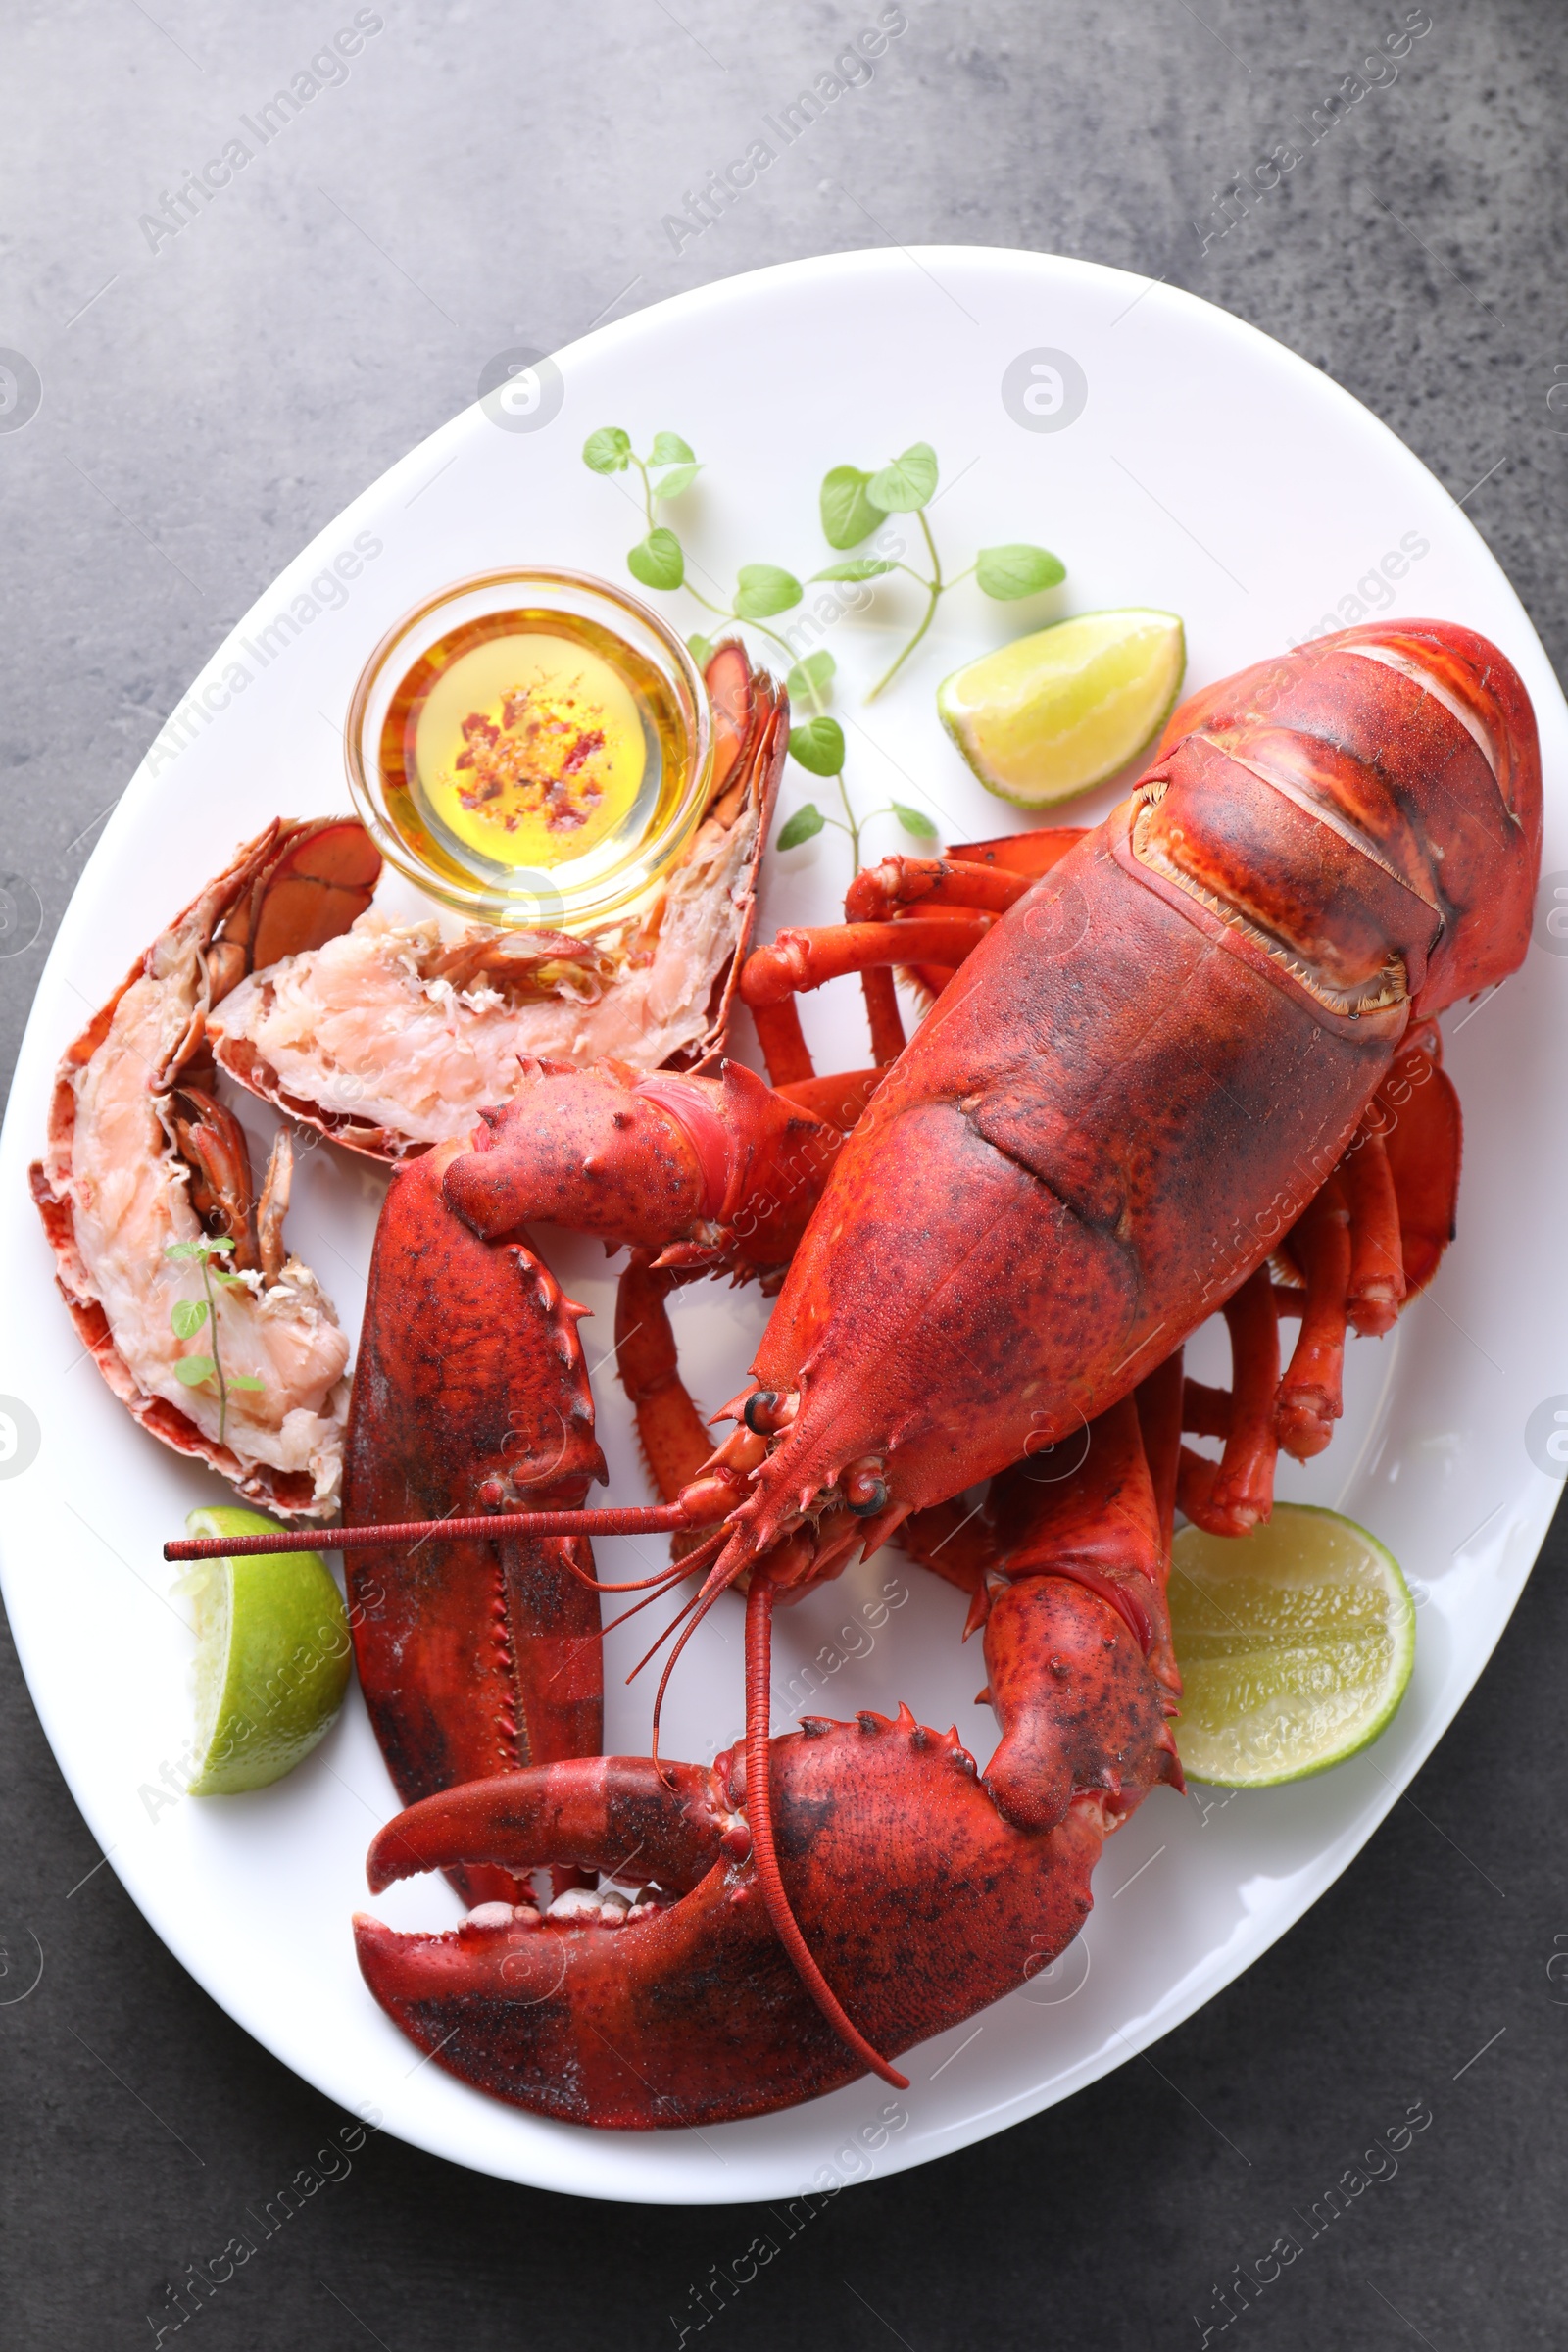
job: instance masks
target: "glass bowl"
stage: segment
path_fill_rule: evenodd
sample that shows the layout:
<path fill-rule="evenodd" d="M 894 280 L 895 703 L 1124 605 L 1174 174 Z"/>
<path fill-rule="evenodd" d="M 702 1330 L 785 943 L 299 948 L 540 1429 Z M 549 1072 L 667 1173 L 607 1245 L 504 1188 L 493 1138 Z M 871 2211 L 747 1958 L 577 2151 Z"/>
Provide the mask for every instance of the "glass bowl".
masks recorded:
<path fill-rule="evenodd" d="M 572 930 L 629 913 L 679 858 L 707 807 L 713 761 L 710 707 L 701 673 L 685 644 L 658 612 L 611 583 L 568 569 L 531 568 L 486 572 L 448 586 L 404 616 L 378 643 L 354 688 L 345 733 L 348 781 L 356 808 L 387 862 L 431 896 L 474 921 L 505 927 L 550 926 Z M 416 763 L 403 756 L 429 682 L 444 662 L 497 635 L 564 634 L 604 660 L 631 689 L 643 726 L 645 762 L 636 799 L 618 822 L 584 854 L 530 867 L 499 863 L 453 830 L 419 783 Z"/>

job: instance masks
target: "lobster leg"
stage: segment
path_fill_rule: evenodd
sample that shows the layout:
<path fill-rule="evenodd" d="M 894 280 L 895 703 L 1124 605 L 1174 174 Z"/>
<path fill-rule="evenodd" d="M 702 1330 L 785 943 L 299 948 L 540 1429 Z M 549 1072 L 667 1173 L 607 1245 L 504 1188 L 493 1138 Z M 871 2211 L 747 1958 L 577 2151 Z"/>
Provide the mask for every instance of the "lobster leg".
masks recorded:
<path fill-rule="evenodd" d="M 994 1481 L 992 1502 L 1000 1569 L 1011 1582 L 991 1606 L 984 1637 L 989 1690 L 1004 1734 L 984 1779 L 1002 1813 L 1023 1827 L 1044 1828 L 1060 1819 L 1075 1788 L 1102 1788 L 1113 1810 L 1123 1802 L 1123 1775 L 1131 1774 L 1129 1812 L 1145 1793 L 1150 1757 L 1168 1759 L 1156 1775 L 1181 1784 L 1175 1749 L 1163 1720 L 1181 1690 L 1164 1611 L 1169 1537 L 1146 1447 L 1138 1400 L 1131 1395 L 1090 1425 L 1087 1454 L 1075 1473 L 1042 1486 L 1027 1459 Z M 1169 1450 L 1169 1384 L 1148 1408 Z"/>
<path fill-rule="evenodd" d="M 1005 911 L 1029 887 L 1028 877 L 986 865 L 942 858 L 921 859 L 894 857 L 861 870 L 853 880 L 845 900 L 846 925 L 882 923 L 914 906 L 998 913 Z M 874 1059 L 880 1067 L 890 1064 L 905 1048 L 906 1037 L 891 965 L 876 965 L 861 972 Z M 926 969 L 944 973 L 942 985 L 966 953 L 967 927 L 959 922 L 950 955 L 945 954 Z"/>
<path fill-rule="evenodd" d="M 1086 827 L 1067 826 L 1039 828 L 974 843 L 954 845 L 947 854 L 951 859 L 968 865 L 977 863 L 1027 876 L 1032 881 L 1049 871 L 1085 837 Z"/>
<path fill-rule="evenodd" d="M 1343 1411 L 1343 1364 L 1352 1254 L 1348 1210 L 1338 1176 L 1329 1179 L 1292 1231 L 1289 1247 L 1307 1279 L 1299 1337 L 1280 1388 L 1275 1419 L 1281 1446 L 1300 1461 L 1323 1451 Z"/>
<path fill-rule="evenodd" d="M 753 951 L 743 970 L 740 992 L 753 1008 L 770 1006 L 797 993 L 811 991 L 844 974 L 926 960 L 960 961 L 988 933 L 995 917 L 985 912 L 952 913 L 899 921 L 848 922 L 842 924 L 781 931 L 770 945 Z"/>
<path fill-rule="evenodd" d="M 1082 838 L 1083 828 L 1059 826 L 949 849 L 941 860 L 893 858 L 868 871 L 886 879 L 869 887 L 886 895 L 856 899 L 862 877 L 857 877 L 846 900 L 847 919 L 873 919 L 892 906 L 918 903 L 969 906 L 990 911 L 1005 908 Z M 934 999 L 954 976 L 959 957 L 908 966 L 919 985 Z M 927 895 L 918 889 L 922 869 L 937 862 L 948 867 L 941 886 Z M 998 901 L 976 887 L 976 877 L 983 874 L 1005 885 L 1012 895 Z"/>
<path fill-rule="evenodd" d="M 1462 1142 L 1462 1123 L 1457 1095 L 1441 1064 L 1441 1036 L 1433 1022 L 1422 1022 L 1412 1030 L 1375 1102 L 1383 1120 L 1383 1139 L 1398 1204 L 1401 1253 L 1407 1296 L 1414 1296 L 1432 1280 L 1445 1250 L 1453 1237 Z"/>
<path fill-rule="evenodd" d="M 885 1069 L 902 1054 L 906 1040 L 894 987 L 893 967 L 908 966 L 935 997 L 999 916 L 1082 838 L 1082 827 L 1050 828 L 962 847 L 937 858 L 889 858 L 858 873 L 846 894 L 844 925 L 781 933 L 769 948 L 755 952 L 741 974 L 741 994 L 751 1008 L 770 1078 L 776 1088 L 810 1079 L 814 1074 L 794 997 L 847 971 L 861 973 L 875 1063 Z M 918 905 L 949 913 L 950 924 L 940 926 L 932 916 L 910 918 L 907 910 Z"/>
<path fill-rule="evenodd" d="M 906 1038 L 894 989 L 893 967 L 925 962 L 953 968 L 979 945 L 996 918 L 989 912 L 950 911 L 942 916 L 910 917 L 902 921 L 862 921 L 780 932 L 769 946 L 753 951 L 741 972 L 740 993 L 752 1011 L 773 1083 L 780 1086 L 813 1074 L 794 998 L 854 971 L 863 974 L 873 1055 L 879 1068 L 889 1066 L 904 1050 Z"/>
<path fill-rule="evenodd" d="M 851 883 L 844 902 L 847 924 L 887 921 L 916 905 L 1000 913 L 1011 906 L 1031 887 L 1031 876 L 957 856 L 920 858 L 898 856 L 861 869 Z"/>
<path fill-rule="evenodd" d="M 615 1360 L 620 1381 L 634 1409 L 638 1439 L 649 1471 L 662 1497 L 669 1502 L 696 1477 L 713 1451 L 712 1436 L 680 1378 L 676 1347 L 664 1301 L 678 1279 L 672 1271 L 652 1266 L 640 1252 L 622 1274 L 617 1287 L 615 1318 Z"/>
<path fill-rule="evenodd" d="M 1277 1455 L 1276 1404 L 1279 1383 L 1278 1310 L 1267 1265 L 1258 1268 L 1226 1303 L 1224 1310 L 1233 1348 L 1233 1386 L 1229 1396 L 1188 1381 L 1185 1396 L 1197 1409 L 1196 1416 L 1183 1412 L 1186 1425 L 1225 1439 L 1224 1454 L 1217 1464 L 1183 1447 L 1178 1482 L 1179 1507 L 1199 1525 L 1215 1534 L 1239 1536 L 1271 1515 L 1274 1466 Z"/>
<path fill-rule="evenodd" d="M 1406 1292 L 1399 1225 L 1398 1200 L 1383 1138 L 1377 1127 L 1365 1122 L 1337 1170 L 1349 1217 L 1350 1260 L 1346 1302 L 1348 1319 L 1359 1336 L 1383 1336 L 1394 1325 Z"/>
<path fill-rule="evenodd" d="M 792 994 L 778 1002 L 749 1006 L 769 1078 L 775 1089 L 798 1086 L 816 1077 L 815 1066 L 806 1042 L 797 1006 Z"/>
<path fill-rule="evenodd" d="M 1346 1326 L 1366 1337 L 1390 1330 L 1402 1307 L 1432 1277 L 1453 1233 L 1462 1125 L 1456 1095 L 1441 1064 L 1441 1035 L 1429 1021 L 1411 1031 L 1334 1174 L 1287 1236 L 1280 1252 L 1301 1278 L 1301 1288 L 1272 1289 L 1276 1312 L 1301 1315 L 1302 1326 L 1288 1371 L 1276 1390 L 1278 1350 L 1268 1332 L 1262 1298 L 1267 1269 L 1260 1269 L 1226 1307 L 1237 1361 L 1233 1393 L 1185 1383 L 1184 1428 L 1227 1440 L 1225 1461 L 1218 1466 L 1184 1448 L 1180 1503 L 1192 1518 L 1212 1532 L 1236 1535 L 1270 1514 L 1276 1445 L 1304 1460 L 1327 1446 L 1342 1409 Z"/>

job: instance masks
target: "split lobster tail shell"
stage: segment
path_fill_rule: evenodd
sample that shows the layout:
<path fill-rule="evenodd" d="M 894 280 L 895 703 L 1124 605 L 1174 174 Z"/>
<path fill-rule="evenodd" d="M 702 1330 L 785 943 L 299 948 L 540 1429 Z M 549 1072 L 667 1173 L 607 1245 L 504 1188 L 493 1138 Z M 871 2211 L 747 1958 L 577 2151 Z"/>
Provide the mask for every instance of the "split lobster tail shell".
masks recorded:
<path fill-rule="evenodd" d="M 314 1276 L 283 1252 L 290 1157 L 282 1138 L 257 1199 L 244 1132 L 216 1095 L 208 1023 L 214 1008 L 263 963 L 320 944 L 351 924 L 370 901 L 382 861 L 358 819 L 273 820 L 157 937 L 59 1062 L 43 1158 L 31 1169 L 31 1189 L 56 1258 L 57 1280 L 82 1343 L 109 1386 L 144 1429 L 176 1451 L 208 1461 L 246 1496 L 286 1516 L 330 1517 L 336 1508 L 348 1343 Z M 231 1368 L 256 1375 L 238 1396 L 204 1410 L 200 1391 L 179 1385 L 168 1337 L 172 1275 L 166 1252 L 205 1234 L 234 1244 L 233 1265 L 263 1272 L 262 1294 L 224 1293 L 219 1318 Z"/>

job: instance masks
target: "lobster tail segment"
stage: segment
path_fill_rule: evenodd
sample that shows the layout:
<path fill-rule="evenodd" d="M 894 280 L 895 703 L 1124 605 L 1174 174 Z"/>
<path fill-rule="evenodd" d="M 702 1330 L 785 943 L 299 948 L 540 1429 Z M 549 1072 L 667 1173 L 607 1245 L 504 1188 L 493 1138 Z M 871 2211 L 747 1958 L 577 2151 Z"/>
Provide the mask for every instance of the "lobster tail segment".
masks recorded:
<path fill-rule="evenodd" d="M 1341 951 L 1353 953 L 1358 914 L 1371 948 L 1381 933 L 1418 1015 L 1434 1013 L 1517 969 L 1527 946 L 1542 847 L 1542 779 L 1538 730 L 1528 694 L 1515 668 L 1491 641 L 1455 623 L 1416 621 L 1366 624 L 1312 641 L 1279 660 L 1255 665 L 1191 698 L 1173 714 L 1146 788 L 1187 777 L 1224 798 L 1226 845 L 1239 859 L 1237 877 L 1201 877 L 1224 898 L 1236 895 L 1226 884 L 1245 875 L 1244 911 L 1288 941 L 1336 934 Z M 1267 885 L 1269 843 L 1280 833 L 1279 796 L 1318 825 L 1288 858 L 1293 899 L 1311 898 L 1315 872 L 1333 924 L 1320 923 L 1316 905 L 1269 908 L 1255 898 Z M 1255 838 L 1245 839 L 1247 803 L 1262 787 L 1271 818 Z"/>

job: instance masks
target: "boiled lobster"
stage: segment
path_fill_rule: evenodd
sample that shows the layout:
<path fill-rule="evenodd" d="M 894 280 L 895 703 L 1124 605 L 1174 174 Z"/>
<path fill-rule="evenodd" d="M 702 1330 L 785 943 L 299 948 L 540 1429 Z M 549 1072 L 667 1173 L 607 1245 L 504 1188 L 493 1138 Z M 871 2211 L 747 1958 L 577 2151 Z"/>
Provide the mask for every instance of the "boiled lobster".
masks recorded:
<path fill-rule="evenodd" d="M 747 1582 L 747 1739 L 710 1768 L 581 1756 L 438 1790 L 389 1824 L 371 1851 L 372 1886 L 435 1866 L 524 1872 L 552 1863 L 642 1886 L 640 1895 L 483 1902 L 453 1935 L 410 1937 L 359 1920 L 360 1964 L 382 2006 L 440 2063 L 499 2095 L 578 2121 L 636 2128 L 746 2116 L 833 2086 L 960 2020 L 1054 1956 L 1080 1926 L 1101 1842 L 1158 1781 L 1180 1785 L 1164 1581 L 1175 1508 L 1234 1533 L 1268 1513 L 1276 1446 L 1310 1454 L 1332 1434 L 1346 1329 L 1382 1330 L 1431 1273 L 1451 1228 L 1459 1129 L 1432 1016 L 1515 968 L 1526 949 L 1542 834 L 1539 749 L 1525 688 L 1497 649 L 1456 625 L 1418 622 L 1348 630 L 1207 689 L 1181 709 L 1133 795 L 1098 828 L 943 859 L 893 861 L 857 881 L 846 925 L 784 935 L 745 969 L 774 1088 L 738 1071 L 643 1082 L 543 1069 L 430 1178 L 430 1204 L 486 1250 L 514 1253 L 522 1221 L 544 1215 L 632 1246 L 649 1292 L 707 1263 L 781 1276 L 780 1296 L 724 1446 L 692 1462 L 689 1428 L 662 1463 L 672 1502 L 651 1510 L 517 1512 L 523 1483 L 496 1471 L 487 1533 L 507 1543 L 611 1529 L 675 1529 L 686 1548 L 658 1586 L 701 1569 L 686 1629 L 728 1585 Z M 890 1538 L 970 1589 L 1003 1739 L 983 1777 L 953 1736 L 870 1715 L 768 1739 L 771 1612 Z M 805 1058 L 792 993 L 853 969 L 867 974 L 875 1068 L 829 1087 Z M 1217 1307 L 1233 1334 L 1232 1392 L 1183 1381 L 1181 1344 Z M 904 1050 L 890 974 L 903 965 L 942 991 Z M 1303 1324 L 1282 1380 L 1277 1324 L 1282 1306 Z M 1218 1463 L 1181 1446 L 1183 1428 L 1225 1439 Z M 426 1536 L 414 1529 L 359 1528 L 346 1547 Z M 654 1391 L 679 1428 L 679 1380 L 667 1365 Z M 982 1510 L 956 1499 L 989 1479 Z"/>

